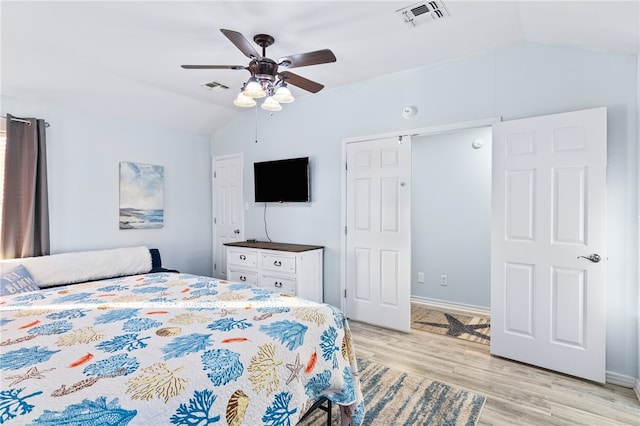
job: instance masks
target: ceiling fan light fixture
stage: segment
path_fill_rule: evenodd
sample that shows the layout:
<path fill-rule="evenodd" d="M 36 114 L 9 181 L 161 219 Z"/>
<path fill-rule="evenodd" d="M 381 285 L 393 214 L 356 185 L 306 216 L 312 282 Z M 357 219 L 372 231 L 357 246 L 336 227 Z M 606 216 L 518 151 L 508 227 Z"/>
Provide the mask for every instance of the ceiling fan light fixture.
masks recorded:
<path fill-rule="evenodd" d="M 255 78 L 251 78 L 247 83 L 245 87 L 243 92 L 244 96 L 251 98 L 261 98 L 266 96 L 266 92 L 261 85 Z"/>
<path fill-rule="evenodd" d="M 275 100 L 272 96 L 268 96 L 262 104 L 261 107 L 262 108 L 269 111 L 278 111 L 282 110 L 282 107 L 279 102 Z"/>
<path fill-rule="evenodd" d="M 286 84 L 281 85 L 283 86 L 278 87 L 278 88 L 272 98 L 279 103 L 290 103 L 294 101 L 295 99 L 292 95 L 290 91 L 286 86 Z"/>
<path fill-rule="evenodd" d="M 243 92 L 240 92 L 236 98 L 233 103 L 237 106 L 244 107 L 252 107 L 256 105 L 256 101 L 254 99 L 243 94 Z"/>

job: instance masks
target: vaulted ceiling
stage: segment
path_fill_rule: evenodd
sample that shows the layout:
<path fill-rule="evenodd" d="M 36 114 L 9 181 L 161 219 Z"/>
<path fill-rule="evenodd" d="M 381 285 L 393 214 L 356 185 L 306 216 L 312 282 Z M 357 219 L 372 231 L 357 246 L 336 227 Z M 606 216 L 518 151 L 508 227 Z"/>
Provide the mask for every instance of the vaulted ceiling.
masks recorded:
<path fill-rule="evenodd" d="M 399 10 L 411 9 L 430 2 L 398 1 L 86 1 L 4 1 L 0 3 L 1 25 L 1 96 L 117 117 L 125 117 L 150 125 L 167 126 L 187 132 L 209 135 L 242 110 L 231 103 L 249 74 L 246 70 L 183 70 L 180 64 L 216 64 L 247 65 L 249 60 L 219 30 L 225 28 L 241 32 L 249 41 L 257 33 L 267 33 L 275 37 L 275 43 L 267 49 L 267 56 L 276 59 L 282 56 L 328 48 L 336 55 L 338 62 L 297 68 L 295 73 L 325 85 L 324 91 L 376 77 L 497 49 L 525 41 L 569 46 L 634 55 L 640 52 L 640 1 L 474 1 L 438 0 L 435 4 L 445 17 L 434 19 L 432 12 L 416 16 L 413 26 Z M 202 84 L 216 82 L 231 88 L 223 91 L 210 90 Z M 293 96 L 317 96 L 297 88 L 292 88 Z"/>

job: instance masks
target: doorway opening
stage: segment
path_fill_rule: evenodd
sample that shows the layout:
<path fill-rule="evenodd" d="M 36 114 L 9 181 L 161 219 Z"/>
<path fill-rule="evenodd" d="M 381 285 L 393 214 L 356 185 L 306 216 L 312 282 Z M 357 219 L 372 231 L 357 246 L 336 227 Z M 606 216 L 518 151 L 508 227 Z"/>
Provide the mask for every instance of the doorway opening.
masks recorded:
<path fill-rule="evenodd" d="M 342 184 L 342 227 L 346 232 L 342 235 L 341 278 L 341 288 L 343 296 L 341 307 L 350 318 L 409 332 L 411 312 L 410 306 L 412 274 L 411 265 L 411 193 L 413 186 L 419 186 L 421 182 L 414 182 L 411 176 L 392 175 L 394 170 L 410 170 L 412 139 L 480 128 L 489 128 L 500 119 L 485 119 L 406 131 L 344 139 L 342 153 L 345 166 Z M 384 251 L 372 251 L 366 242 L 396 240 L 407 238 L 408 245 L 405 250 L 390 249 L 384 244 Z M 391 189 L 386 192 L 369 187 L 379 173 L 367 174 L 371 164 L 380 164 L 370 170 L 384 170 L 380 188 Z M 370 194 L 388 194 L 385 203 L 370 203 L 373 199 Z M 394 313 L 372 316 L 363 313 L 371 311 L 379 311 L 390 308 Z M 385 226 L 371 225 L 368 218 L 384 218 Z M 408 157 L 396 154 L 402 146 L 408 148 Z M 387 213 L 375 214 L 377 206 L 386 206 Z M 370 277 L 379 278 L 380 284 L 371 283 Z M 384 155 L 373 154 L 381 148 Z M 400 167 L 393 168 L 397 160 L 401 163 Z M 392 327 L 392 316 L 394 324 L 403 325 Z M 392 259 L 401 260 L 394 263 Z M 397 197 L 390 195 L 396 193 Z"/>
<path fill-rule="evenodd" d="M 442 310 L 486 315 L 490 314 L 491 182 L 492 132 L 491 127 L 479 127 L 432 135 L 416 136 L 412 138 L 411 253 L 411 294 L 412 302 L 436 307 Z"/>

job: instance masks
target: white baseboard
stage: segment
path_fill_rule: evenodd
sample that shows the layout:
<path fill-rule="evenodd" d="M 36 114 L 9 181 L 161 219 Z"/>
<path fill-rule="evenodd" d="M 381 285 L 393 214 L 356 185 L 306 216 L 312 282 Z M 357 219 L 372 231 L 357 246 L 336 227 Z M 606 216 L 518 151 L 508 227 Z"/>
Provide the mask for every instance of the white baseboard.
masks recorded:
<path fill-rule="evenodd" d="M 640 378 L 636 378 L 635 381 L 635 386 L 634 390 L 637 398 L 640 402 Z"/>
<path fill-rule="evenodd" d="M 605 379 L 606 383 L 620 386 L 628 388 L 636 389 L 636 394 L 638 394 L 638 386 L 640 386 L 638 379 L 631 376 L 623 375 L 618 373 L 607 371 Z"/>
<path fill-rule="evenodd" d="M 419 296 L 411 296 L 411 302 L 435 308 L 456 311 L 463 314 L 476 315 L 490 316 L 490 308 L 472 305 L 463 304 L 440 300 L 421 297 Z"/>

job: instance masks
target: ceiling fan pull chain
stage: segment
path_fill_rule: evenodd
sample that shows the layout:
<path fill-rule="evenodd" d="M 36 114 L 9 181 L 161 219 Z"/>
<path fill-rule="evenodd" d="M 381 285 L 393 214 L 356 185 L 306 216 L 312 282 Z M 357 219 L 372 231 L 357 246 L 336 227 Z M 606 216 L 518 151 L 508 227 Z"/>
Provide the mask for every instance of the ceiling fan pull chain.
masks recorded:
<path fill-rule="evenodd" d="M 255 143 L 258 143 L 258 113 L 257 104 L 255 107 Z"/>

